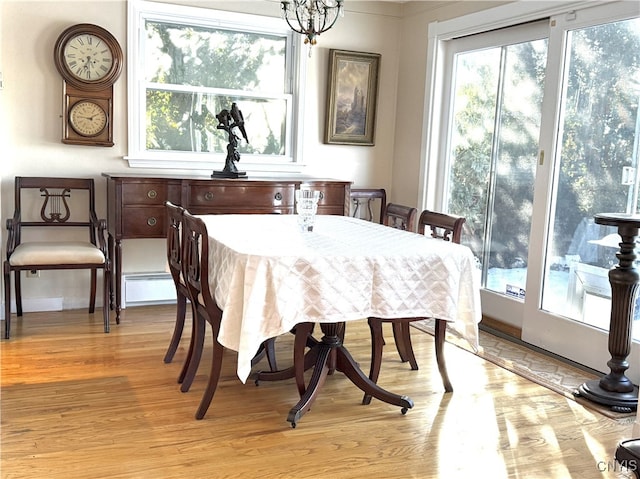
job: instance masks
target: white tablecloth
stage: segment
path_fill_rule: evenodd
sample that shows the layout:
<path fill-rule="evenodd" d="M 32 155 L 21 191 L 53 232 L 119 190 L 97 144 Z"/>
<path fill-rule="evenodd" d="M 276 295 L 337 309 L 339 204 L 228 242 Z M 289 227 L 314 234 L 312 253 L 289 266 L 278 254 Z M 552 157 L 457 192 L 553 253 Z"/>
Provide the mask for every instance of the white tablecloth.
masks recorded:
<path fill-rule="evenodd" d="M 364 319 L 370 316 L 386 318 L 415 317 L 434 317 L 451 321 L 451 326 L 475 348 L 478 343 L 477 325 L 481 318 L 479 287 L 473 255 L 467 247 L 349 217 L 318 215 L 313 232 L 300 232 L 296 215 L 203 215 L 209 234 L 210 260 L 210 285 L 223 315 L 218 341 L 224 346 L 238 352 L 237 375 L 245 382 L 251 370 L 251 360 L 264 340 L 287 332 L 301 322 L 337 322 Z"/>

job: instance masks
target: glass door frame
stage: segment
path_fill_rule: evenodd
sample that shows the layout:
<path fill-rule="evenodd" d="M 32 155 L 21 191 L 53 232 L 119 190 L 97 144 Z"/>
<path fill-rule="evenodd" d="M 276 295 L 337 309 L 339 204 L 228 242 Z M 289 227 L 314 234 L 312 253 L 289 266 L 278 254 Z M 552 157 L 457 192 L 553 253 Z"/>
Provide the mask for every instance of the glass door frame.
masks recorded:
<path fill-rule="evenodd" d="M 637 5 L 630 2 L 617 2 L 615 9 L 610 5 L 598 5 L 583 9 L 573 14 L 556 15 L 551 17 L 550 26 L 548 60 L 542 117 L 542 125 L 548 125 L 541 129 L 539 162 L 536 177 L 527 279 L 527 296 L 525 300 L 522 328 L 522 337 L 524 341 L 602 372 L 608 372 L 606 364 L 610 357 L 608 350 L 608 332 L 571 319 L 541 310 L 543 282 L 546 259 L 544 254 L 549 234 L 549 224 L 555 204 L 552 196 L 554 183 L 557 179 L 558 169 L 555 164 L 555 159 L 559 153 L 563 113 L 561 105 L 561 97 L 566 76 L 564 71 L 567 46 L 567 31 L 637 17 L 640 12 Z M 640 344 L 634 342 L 628 361 L 633 366 L 627 371 L 627 375 L 636 385 L 640 380 Z M 566 338 L 573 338 L 569 343 Z"/>
<path fill-rule="evenodd" d="M 442 209 L 444 202 L 446 167 L 440 160 L 444 138 L 440 135 L 447 108 L 445 92 L 451 79 L 443 74 L 447 41 L 464 36 L 546 18 L 551 20 L 548 62 L 555 56 L 564 55 L 564 37 L 558 49 L 558 40 L 551 44 L 551 35 L 560 31 L 560 26 L 571 22 L 571 28 L 575 28 L 583 22 L 602 23 L 638 16 L 637 2 L 623 1 L 596 2 L 581 1 L 577 2 L 518 2 L 450 20 L 430 24 L 428 33 L 427 70 L 419 194 L 419 204 L 424 209 Z M 539 164 L 535 182 L 534 209 L 530 239 L 526 296 L 524 301 L 481 289 L 483 315 L 498 320 L 508 326 L 522 331 L 522 339 L 530 343 L 604 372 L 609 357 L 606 332 L 580 324 L 586 338 L 572 343 L 578 350 L 567 351 L 566 337 L 574 338 L 576 325 L 574 321 L 541 311 L 542 278 L 545 266 L 544 252 L 552 203 L 551 192 L 554 171 L 551 153 L 558 137 L 557 127 L 552 126 L 540 134 L 540 150 L 547 157 Z M 629 361 L 633 365 L 626 375 L 636 383 L 640 382 L 640 344 L 634 343 Z M 554 126 L 559 116 L 558 101 L 543 104 L 543 125 L 550 120 Z M 545 94 L 558 96 L 562 75 L 558 72 L 546 79 Z M 580 24 L 574 19 L 579 10 Z"/>

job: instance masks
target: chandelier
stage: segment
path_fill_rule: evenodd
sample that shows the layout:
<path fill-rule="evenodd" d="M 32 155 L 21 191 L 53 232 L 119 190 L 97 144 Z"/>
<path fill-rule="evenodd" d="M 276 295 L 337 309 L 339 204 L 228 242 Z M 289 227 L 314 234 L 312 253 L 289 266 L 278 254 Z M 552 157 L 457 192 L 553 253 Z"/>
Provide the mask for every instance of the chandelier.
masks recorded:
<path fill-rule="evenodd" d="M 310 46 L 315 45 L 317 41 L 315 37 L 330 29 L 335 23 L 339 15 L 343 16 L 343 6 L 344 0 L 281 0 L 282 15 L 292 30 L 306 37 L 304 43 Z"/>

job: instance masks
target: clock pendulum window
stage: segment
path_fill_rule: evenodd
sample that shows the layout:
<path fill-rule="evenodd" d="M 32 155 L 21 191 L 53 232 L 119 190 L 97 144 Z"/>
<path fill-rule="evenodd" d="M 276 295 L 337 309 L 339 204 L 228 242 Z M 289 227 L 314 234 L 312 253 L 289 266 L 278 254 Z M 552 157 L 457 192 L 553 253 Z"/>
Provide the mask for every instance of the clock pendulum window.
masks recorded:
<path fill-rule="evenodd" d="M 113 146 L 113 85 L 121 73 L 123 64 L 123 52 L 115 37 L 102 27 L 91 24 L 76 24 L 63 31 L 57 39 L 54 49 L 54 62 L 63 79 L 63 128 L 62 143 L 95 146 Z"/>

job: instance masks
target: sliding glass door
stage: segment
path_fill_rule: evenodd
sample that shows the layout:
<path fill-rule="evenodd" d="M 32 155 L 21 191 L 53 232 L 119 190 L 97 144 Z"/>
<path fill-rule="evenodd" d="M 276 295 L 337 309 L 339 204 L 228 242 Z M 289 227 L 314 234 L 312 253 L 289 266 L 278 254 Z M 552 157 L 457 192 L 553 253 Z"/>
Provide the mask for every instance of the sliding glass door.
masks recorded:
<path fill-rule="evenodd" d="M 594 214 L 608 212 L 636 213 L 638 205 L 638 162 L 640 78 L 640 23 L 637 6 L 626 3 L 601 6 L 552 19 L 549 60 L 545 99 L 548 104 L 541 121 L 550 127 L 543 129 L 540 142 L 540 156 L 544 158 L 536 188 L 536 201 L 541 213 L 533 219 L 532 242 L 540 253 L 537 258 L 530 256 L 530 264 L 536 263 L 528 282 L 528 293 L 533 292 L 534 300 L 526 303 L 522 339 L 607 373 L 608 336 L 611 302 L 608 270 L 617 263 L 616 254 L 620 240 L 615 229 L 596 225 L 593 220 Z M 640 328 L 636 327 L 629 375 L 637 384 L 640 380 L 640 353 L 639 348 Z"/>
<path fill-rule="evenodd" d="M 482 272 L 483 313 L 500 320 L 521 322 L 524 340 L 599 370 L 606 370 L 610 291 L 606 272 L 616 262 L 617 232 L 593 224 L 593 214 L 603 212 L 634 212 L 638 204 L 638 155 L 640 79 L 640 23 L 636 7 L 629 2 L 618 2 L 552 17 L 538 22 L 447 41 L 445 67 L 451 77 L 444 95 L 450 99 L 441 123 L 448 126 L 441 153 L 447 161 L 443 177 L 444 209 L 467 217 L 466 243 L 473 249 Z M 629 373 L 636 383 L 640 378 L 639 367 Z"/>

